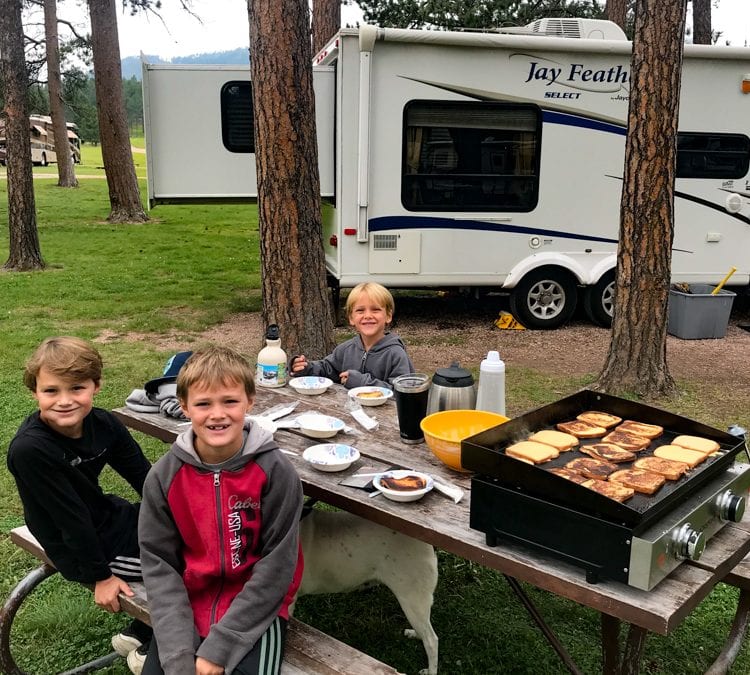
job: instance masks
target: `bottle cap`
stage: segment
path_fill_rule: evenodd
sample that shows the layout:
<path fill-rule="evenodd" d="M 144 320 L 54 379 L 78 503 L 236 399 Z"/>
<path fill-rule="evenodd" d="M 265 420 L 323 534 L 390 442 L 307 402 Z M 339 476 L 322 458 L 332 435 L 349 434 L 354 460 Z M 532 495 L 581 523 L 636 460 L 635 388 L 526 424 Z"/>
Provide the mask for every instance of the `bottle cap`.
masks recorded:
<path fill-rule="evenodd" d="M 267 327 L 266 339 L 275 340 L 279 339 L 279 328 L 277 324 L 272 324 Z"/>
<path fill-rule="evenodd" d="M 505 370 L 505 366 L 504 362 L 500 358 L 498 351 L 493 350 L 488 352 L 486 359 L 483 360 L 480 366 L 480 370 L 500 372 Z"/>

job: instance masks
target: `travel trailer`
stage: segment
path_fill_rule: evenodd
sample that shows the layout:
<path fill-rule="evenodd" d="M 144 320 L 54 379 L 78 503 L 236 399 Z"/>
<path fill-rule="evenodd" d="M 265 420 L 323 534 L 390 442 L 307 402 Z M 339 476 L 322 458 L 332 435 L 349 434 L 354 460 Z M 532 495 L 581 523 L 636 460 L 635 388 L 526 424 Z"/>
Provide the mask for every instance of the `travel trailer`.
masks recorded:
<path fill-rule="evenodd" d="M 31 146 L 31 160 L 33 164 L 44 166 L 57 161 L 52 118 L 49 116 L 31 115 L 29 119 L 29 130 Z M 80 163 L 80 139 L 77 133 L 77 126 L 71 122 L 66 122 L 67 132 L 74 163 Z M 6 144 L 4 126 L 0 126 L 0 161 L 5 164 Z"/>
<path fill-rule="evenodd" d="M 616 25 L 600 21 L 545 19 L 510 34 L 401 30 L 368 26 L 342 30 L 315 59 L 314 80 L 326 263 L 333 291 L 372 279 L 392 288 L 455 288 L 509 292 L 512 312 L 526 327 L 555 328 L 570 318 L 579 300 L 593 321 L 605 325 L 611 322 L 629 93 L 631 45 Z M 679 124 L 672 275 L 675 282 L 718 284 L 732 266 L 738 269 L 729 282 L 746 289 L 750 281 L 750 49 L 686 45 L 684 57 Z M 248 69 L 224 66 L 174 66 L 143 63 L 143 77 L 149 201 L 151 206 L 193 200 L 236 200 L 256 197 L 251 92 Z"/>

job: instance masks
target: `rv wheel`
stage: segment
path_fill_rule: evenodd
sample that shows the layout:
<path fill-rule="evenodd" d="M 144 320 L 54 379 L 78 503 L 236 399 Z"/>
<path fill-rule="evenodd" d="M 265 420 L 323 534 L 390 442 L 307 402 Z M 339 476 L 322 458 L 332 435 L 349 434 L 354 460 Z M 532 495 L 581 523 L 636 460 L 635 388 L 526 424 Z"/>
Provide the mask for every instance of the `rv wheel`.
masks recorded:
<path fill-rule="evenodd" d="M 610 327 L 612 323 L 614 305 L 615 285 L 615 271 L 611 270 L 603 275 L 599 281 L 594 285 L 588 288 L 584 296 L 584 308 L 587 315 L 593 323 L 605 327 Z"/>
<path fill-rule="evenodd" d="M 577 298 L 576 284 L 570 274 L 563 270 L 555 268 L 542 268 L 531 272 L 522 279 L 510 295 L 510 307 L 514 316 L 527 328 L 542 329 L 555 329 L 570 319 L 575 309 Z"/>

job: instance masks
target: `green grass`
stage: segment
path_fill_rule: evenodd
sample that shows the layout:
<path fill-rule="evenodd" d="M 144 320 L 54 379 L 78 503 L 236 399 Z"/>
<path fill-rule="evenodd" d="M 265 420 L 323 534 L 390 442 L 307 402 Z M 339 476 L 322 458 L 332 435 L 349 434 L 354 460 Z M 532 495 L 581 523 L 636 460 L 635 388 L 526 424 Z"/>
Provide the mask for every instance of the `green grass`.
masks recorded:
<path fill-rule="evenodd" d="M 189 334 L 220 321 L 233 311 L 260 311 L 257 215 L 252 206 L 158 207 L 148 225 L 114 226 L 105 222 L 109 209 L 105 180 L 83 179 L 78 190 L 58 189 L 51 179 L 35 182 L 41 244 L 47 271 L 21 274 L 0 273 L 0 332 L 0 446 L 4 451 L 22 419 L 34 409 L 33 400 L 20 383 L 24 359 L 45 336 L 68 333 L 102 340 L 98 344 L 105 361 L 104 387 L 97 401 L 103 407 L 121 406 L 128 393 L 158 372 L 173 349 L 158 349 L 155 338 L 171 335 L 174 344 L 190 348 Z M 440 552 L 440 578 L 433 609 L 433 623 L 440 638 L 441 674 L 565 672 L 502 578 L 480 566 Z M 109 637 L 125 623 L 124 617 L 105 614 L 94 607 L 88 591 L 53 577 L 42 584 L 23 607 L 14 626 L 13 647 L 22 667 L 32 673 L 58 672 L 108 651 Z M 411 674 L 427 665 L 420 641 L 405 640 L 401 634 L 406 622 L 393 596 L 385 589 L 372 589 L 350 594 L 300 599 L 298 617 Z M 733 614 L 737 591 L 721 586 L 669 638 L 650 636 L 646 648 L 643 672 L 662 675 L 703 672 L 720 648 Z M 527 586 L 526 588 L 585 673 L 599 671 L 598 614 L 573 603 Z M 508 364 L 508 401 L 516 413 L 551 401 L 584 386 L 592 377 L 549 376 L 541 359 L 539 369 L 520 369 Z M 9 542 L 7 532 L 24 521 L 11 476 L 4 469 L 0 475 L 0 594 L 3 598 L 36 562 Z M 681 382 L 682 396 L 663 405 L 720 427 L 748 418 L 748 400 L 735 400 L 694 382 Z M 98 147 L 84 146 L 84 163 L 77 168 L 80 175 L 94 175 L 101 163 Z M 133 499 L 134 495 L 112 472 L 104 472 L 104 487 Z M 151 460 L 163 453 L 164 445 L 136 433 Z M 735 674 L 750 672 L 750 651 L 746 645 L 734 669 Z M 5 191 L 0 186 L 0 221 L 7 222 Z M 7 258 L 7 227 L 0 236 L 0 257 Z M 105 672 L 121 675 L 128 672 L 122 662 Z M 128 333 L 143 333 L 147 339 L 132 340 Z"/>

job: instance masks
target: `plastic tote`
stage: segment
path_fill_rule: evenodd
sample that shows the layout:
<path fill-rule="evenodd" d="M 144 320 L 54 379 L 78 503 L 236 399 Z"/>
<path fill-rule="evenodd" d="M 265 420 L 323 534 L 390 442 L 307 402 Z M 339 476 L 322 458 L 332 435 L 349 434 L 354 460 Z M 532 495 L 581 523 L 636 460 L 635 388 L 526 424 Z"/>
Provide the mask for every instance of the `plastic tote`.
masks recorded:
<path fill-rule="evenodd" d="M 690 293 L 670 289 L 669 293 L 668 314 L 668 333 L 683 339 L 700 339 L 721 338 L 725 337 L 735 295 L 734 292 L 722 289 L 715 295 L 711 295 L 715 287 L 707 284 L 689 284 Z"/>

